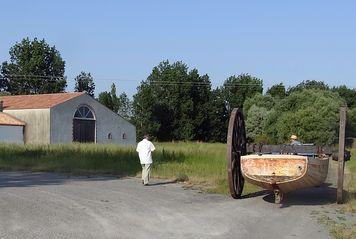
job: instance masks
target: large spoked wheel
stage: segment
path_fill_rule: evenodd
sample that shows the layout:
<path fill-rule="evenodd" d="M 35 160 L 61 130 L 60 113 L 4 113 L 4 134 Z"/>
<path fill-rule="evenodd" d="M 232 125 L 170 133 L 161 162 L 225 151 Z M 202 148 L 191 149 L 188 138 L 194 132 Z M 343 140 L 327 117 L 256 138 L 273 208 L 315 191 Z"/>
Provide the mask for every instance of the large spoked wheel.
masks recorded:
<path fill-rule="evenodd" d="M 245 125 L 242 110 L 238 108 L 234 108 L 232 112 L 230 117 L 228 130 L 227 143 L 227 158 L 228 176 L 228 180 L 230 192 L 233 198 L 240 198 L 243 190 L 244 184 L 244 179 L 242 175 L 240 162 L 241 160 L 241 156 L 246 154 L 246 138 Z"/>

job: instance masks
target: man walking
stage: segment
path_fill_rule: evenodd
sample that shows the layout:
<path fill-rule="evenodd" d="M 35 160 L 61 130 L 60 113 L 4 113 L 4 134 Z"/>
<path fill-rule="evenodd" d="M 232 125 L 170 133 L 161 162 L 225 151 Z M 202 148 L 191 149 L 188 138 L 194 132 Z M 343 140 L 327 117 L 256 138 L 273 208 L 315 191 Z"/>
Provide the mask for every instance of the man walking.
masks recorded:
<path fill-rule="evenodd" d="M 152 153 L 155 149 L 154 145 L 149 140 L 149 135 L 145 133 L 143 140 L 138 143 L 136 150 L 138 152 L 140 161 L 142 168 L 142 182 L 144 186 L 148 185 L 149 180 L 152 161 Z"/>

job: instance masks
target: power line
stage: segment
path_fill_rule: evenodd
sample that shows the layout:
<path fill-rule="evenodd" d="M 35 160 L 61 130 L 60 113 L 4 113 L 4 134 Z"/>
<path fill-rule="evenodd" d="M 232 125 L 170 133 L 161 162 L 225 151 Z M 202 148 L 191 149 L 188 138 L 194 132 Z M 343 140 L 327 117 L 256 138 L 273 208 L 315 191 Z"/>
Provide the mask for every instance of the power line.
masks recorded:
<path fill-rule="evenodd" d="M 8 77 L 13 78 L 35 78 L 52 79 L 54 78 L 59 79 L 67 79 L 67 77 L 65 76 L 47 75 L 36 75 L 30 74 L 32 75 L 16 74 L 7 74 L 4 76 L 0 76 L 0 78 L 2 78 L 4 79 Z M 129 80 L 114 78 L 94 78 L 93 76 L 93 79 L 98 80 L 118 81 L 131 81 L 133 80 Z"/>
<path fill-rule="evenodd" d="M 6 75 L 7 77 L 20 78 L 42 78 L 46 79 L 55 78 L 60 78 L 64 79 L 67 78 L 62 76 L 48 75 L 29 75 L 13 74 L 9 74 L 11 75 Z M 3 76 L 1 77 L 0 78 L 7 78 Z"/>
<path fill-rule="evenodd" d="M 160 85 L 186 85 L 205 86 L 210 86 L 212 82 L 206 82 L 184 81 L 154 81 L 142 80 L 140 81 L 147 84 Z M 56 82 L 56 79 L 61 79 L 63 80 L 67 78 L 62 76 L 46 75 L 28 75 L 12 74 L 10 75 L 6 75 L 6 77 L 0 75 L 0 79 L 7 79 L 8 77 L 13 78 L 34 78 L 47 79 L 51 81 Z M 260 86 L 260 84 L 242 83 L 237 84 L 229 83 L 224 83 L 223 86 L 227 87 L 248 86 Z M 131 80 L 119 79 L 111 78 L 113 79 L 105 78 L 95 78 L 94 81 L 107 80 L 121 82 L 136 82 L 138 81 Z"/>

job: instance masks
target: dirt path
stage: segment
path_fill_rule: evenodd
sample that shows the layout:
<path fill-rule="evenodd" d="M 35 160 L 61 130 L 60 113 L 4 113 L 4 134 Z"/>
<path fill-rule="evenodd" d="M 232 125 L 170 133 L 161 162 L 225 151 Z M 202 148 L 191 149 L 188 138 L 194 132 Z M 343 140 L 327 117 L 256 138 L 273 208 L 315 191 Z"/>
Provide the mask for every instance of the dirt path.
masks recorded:
<path fill-rule="evenodd" d="M 2 172 L 0 176 L 0 238 L 179 238 L 306 238 L 321 239 L 330 238 L 328 232 L 311 217 L 311 212 L 331 203 L 330 195 L 334 190 L 326 186 L 312 190 L 304 190 L 289 194 L 283 206 L 272 204 L 273 197 L 265 192 L 261 192 L 241 200 L 234 200 L 225 196 L 206 194 L 191 190 L 186 190 L 179 184 L 159 181 L 154 185 L 145 187 L 140 184 L 140 180 L 134 178 L 120 179 L 112 177 L 97 177 L 93 178 L 79 177 L 69 177 L 64 175 L 44 173 Z"/>

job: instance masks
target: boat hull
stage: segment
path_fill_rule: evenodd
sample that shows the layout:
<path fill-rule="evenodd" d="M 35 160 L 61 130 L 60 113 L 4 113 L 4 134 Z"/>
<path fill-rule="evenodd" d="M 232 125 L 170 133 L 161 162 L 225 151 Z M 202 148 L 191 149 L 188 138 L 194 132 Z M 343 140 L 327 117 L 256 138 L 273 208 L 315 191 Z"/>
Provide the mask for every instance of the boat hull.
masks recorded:
<path fill-rule="evenodd" d="M 324 182 L 327 176 L 328 170 L 329 158 L 327 157 L 320 158 L 316 157 L 311 157 L 296 155 L 270 155 L 267 154 L 263 155 L 249 155 L 241 157 L 241 170 L 244 177 L 247 181 L 270 191 L 279 190 L 283 193 L 286 193 L 297 189 L 318 186 Z"/>

